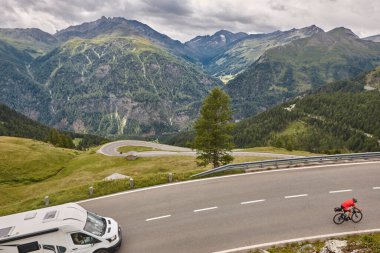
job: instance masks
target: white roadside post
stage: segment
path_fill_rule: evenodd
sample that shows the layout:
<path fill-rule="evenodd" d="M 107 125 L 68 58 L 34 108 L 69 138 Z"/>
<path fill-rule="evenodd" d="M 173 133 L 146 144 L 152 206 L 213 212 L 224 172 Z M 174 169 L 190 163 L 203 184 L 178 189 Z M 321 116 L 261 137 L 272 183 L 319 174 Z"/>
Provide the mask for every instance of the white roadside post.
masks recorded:
<path fill-rule="evenodd" d="M 173 173 L 169 172 L 171 173 L 168 173 L 168 180 L 170 184 L 173 180 Z"/>
<path fill-rule="evenodd" d="M 45 196 L 44 199 L 45 206 L 48 206 L 49 204 L 49 196 Z"/>
<path fill-rule="evenodd" d="M 92 185 L 91 187 L 90 185 L 89 190 L 88 192 L 90 197 L 93 195 L 94 189 Z"/>

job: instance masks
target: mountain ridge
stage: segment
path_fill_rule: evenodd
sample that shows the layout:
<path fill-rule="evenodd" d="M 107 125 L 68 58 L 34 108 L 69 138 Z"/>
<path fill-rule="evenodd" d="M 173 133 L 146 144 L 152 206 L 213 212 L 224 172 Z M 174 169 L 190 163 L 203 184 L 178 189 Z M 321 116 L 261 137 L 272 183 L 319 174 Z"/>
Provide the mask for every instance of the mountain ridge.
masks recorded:
<path fill-rule="evenodd" d="M 348 29 L 343 28 L 339 28 L 328 32 L 319 32 L 310 37 L 295 40 L 286 45 L 269 49 L 253 64 L 226 85 L 225 89 L 231 97 L 235 110 L 236 116 L 240 118 L 255 114 L 271 107 L 288 99 L 296 96 L 302 92 L 315 89 L 328 82 L 348 79 L 370 70 L 380 65 L 380 44 L 369 41 L 361 40 Z"/>
<path fill-rule="evenodd" d="M 234 78 L 238 74 L 242 72 L 257 60 L 266 51 L 272 48 L 285 45 L 301 38 L 309 37 L 323 30 L 314 25 L 298 29 L 293 29 L 285 31 L 277 31 L 265 34 L 251 34 L 233 42 L 220 54 L 215 56 L 209 64 L 204 67 L 210 72 L 210 73 L 223 79 L 227 82 Z"/>
<path fill-rule="evenodd" d="M 212 87 L 219 85 L 217 80 L 208 76 L 194 65 L 172 55 L 147 39 L 136 37 L 105 36 L 88 39 L 72 39 L 63 44 L 57 49 L 44 57 L 40 57 L 35 60 L 31 70 L 33 74 L 40 83 L 44 83 L 51 96 L 52 114 L 52 121 L 49 123 L 58 128 L 86 133 L 87 132 L 110 135 L 137 134 L 154 134 L 185 127 L 195 116 L 201 100 Z"/>

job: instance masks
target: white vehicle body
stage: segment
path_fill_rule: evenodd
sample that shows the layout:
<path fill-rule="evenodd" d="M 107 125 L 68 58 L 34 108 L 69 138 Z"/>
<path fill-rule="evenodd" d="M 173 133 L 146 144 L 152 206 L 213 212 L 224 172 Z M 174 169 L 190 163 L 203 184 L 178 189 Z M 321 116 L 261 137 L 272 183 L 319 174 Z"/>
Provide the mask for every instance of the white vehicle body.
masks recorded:
<path fill-rule="evenodd" d="M 30 252 L 37 253 L 109 253 L 114 252 L 120 247 L 121 241 L 121 230 L 116 221 L 110 218 L 102 217 L 87 211 L 79 205 L 74 203 L 67 204 L 40 209 L 6 216 L 0 217 L 0 253 L 26 253 Z"/>

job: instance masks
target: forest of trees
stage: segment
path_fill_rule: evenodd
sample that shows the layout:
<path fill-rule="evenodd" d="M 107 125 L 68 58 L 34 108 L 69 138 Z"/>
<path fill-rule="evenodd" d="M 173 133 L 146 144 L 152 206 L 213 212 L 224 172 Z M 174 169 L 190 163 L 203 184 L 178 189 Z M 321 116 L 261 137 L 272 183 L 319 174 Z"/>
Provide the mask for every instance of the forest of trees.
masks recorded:
<path fill-rule="evenodd" d="M 326 85 L 318 91 L 290 101 L 251 118 L 238 122 L 235 132 L 235 144 L 239 147 L 272 146 L 326 153 L 355 152 L 380 151 L 380 94 L 379 90 L 363 91 L 362 78 L 354 81 L 342 81 Z M 303 126 L 298 131 L 288 130 L 298 122 L 298 126 Z M 291 105 L 295 107 L 291 110 L 287 110 Z"/>
<path fill-rule="evenodd" d="M 50 143 L 57 147 L 84 150 L 92 146 L 100 145 L 109 141 L 105 138 L 93 135 L 81 134 L 59 131 L 53 128 L 51 128 L 33 120 L 11 109 L 5 105 L 0 104 L 0 136 L 10 136 L 34 139 L 37 140 Z M 75 138 L 80 138 L 79 144 L 75 147 L 73 140 Z"/>

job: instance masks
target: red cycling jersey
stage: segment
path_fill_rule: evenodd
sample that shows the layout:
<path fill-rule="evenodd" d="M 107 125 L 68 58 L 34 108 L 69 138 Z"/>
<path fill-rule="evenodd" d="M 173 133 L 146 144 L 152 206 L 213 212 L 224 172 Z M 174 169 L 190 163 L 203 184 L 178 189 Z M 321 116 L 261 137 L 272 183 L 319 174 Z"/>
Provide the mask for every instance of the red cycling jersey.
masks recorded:
<path fill-rule="evenodd" d="M 345 211 L 349 210 L 350 207 L 355 207 L 355 204 L 353 200 L 351 199 L 349 199 L 347 200 L 341 204 L 341 205 Z"/>

